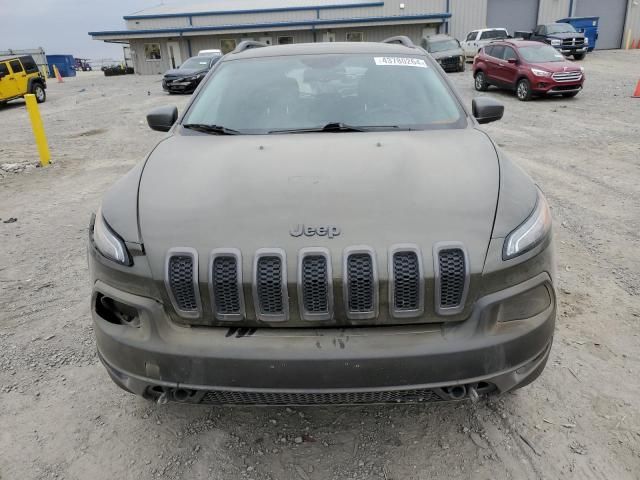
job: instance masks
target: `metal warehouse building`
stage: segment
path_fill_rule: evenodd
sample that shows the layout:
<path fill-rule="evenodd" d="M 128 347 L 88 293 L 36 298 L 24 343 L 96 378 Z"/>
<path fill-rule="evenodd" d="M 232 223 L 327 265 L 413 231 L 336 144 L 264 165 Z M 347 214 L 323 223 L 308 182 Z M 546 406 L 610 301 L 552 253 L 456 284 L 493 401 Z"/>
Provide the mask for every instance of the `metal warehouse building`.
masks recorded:
<path fill-rule="evenodd" d="M 89 32 L 94 39 L 110 42 L 129 44 L 136 73 L 156 74 L 178 65 L 200 50 L 217 48 L 225 52 L 232 50 L 242 40 L 251 39 L 273 44 L 344 41 L 379 41 L 389 36 L 406 35 L 418 43 L 423 35 L 447 32 L 462 40 L 470 30 L 486 27 L 507 27 L 509 31 L 533 29 L 538 23 L 544 23 L 571 16 L 600 16 L 600 35 L 596 47 L 606 49 L 622 48 L 635 38 L 640 39 L 640 0 L 344 0 L 211 0 L 205 3 L 160 5 L 124 17 L 126 30 Z"/>

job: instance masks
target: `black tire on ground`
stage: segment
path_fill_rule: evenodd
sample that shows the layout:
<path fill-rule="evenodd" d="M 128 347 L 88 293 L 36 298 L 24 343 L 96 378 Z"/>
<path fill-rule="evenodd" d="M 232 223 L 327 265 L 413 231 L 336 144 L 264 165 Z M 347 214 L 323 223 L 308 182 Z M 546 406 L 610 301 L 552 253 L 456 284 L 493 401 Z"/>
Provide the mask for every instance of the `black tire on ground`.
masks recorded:
<path fill-rule="evenodd" d="M 466 68 L 465 63 L 466 62 L 463 62 L 460 67 L 458 71 L 460 72 L 464 72 Z"/>
<path fill-rule="evenodd" d="M 486 81 L 486 77 L 483 71 L 482 72 L 481 70 L 476 73 L 474 82 L 474 86 L 477 91 L 487 91 L 488 87 L 488 85 Z"/>
<path fill-rule="evenodd" d="M 35 95 L 37 103 L 42 103 L 46 101 L 46 92 L 42 84 L 38 83 L 35 83 L 31 90 L 31 93 Z"/>
<path fill-rule="evenodd" d="M 519 100 L 524 101 L 528 101 L 532 98 L 532 94 L 530 82 L 525 78 L 518 80 L 516 88 L 516 95 Z"/>
<path fill-rule="evenodd" d="M 574 54 L 573 56 L 575 60 L 579 61 L 584 59 L 586 55 L 586 54 L 582 53 L 584 54 Z"/>
<path fill-rule="evenodd" d="M 562 95 L 563 97 L 568 98 L 575 97 L 579 92 L 575 91 L 577 92 L 573 92 L 563 93 Z"/>

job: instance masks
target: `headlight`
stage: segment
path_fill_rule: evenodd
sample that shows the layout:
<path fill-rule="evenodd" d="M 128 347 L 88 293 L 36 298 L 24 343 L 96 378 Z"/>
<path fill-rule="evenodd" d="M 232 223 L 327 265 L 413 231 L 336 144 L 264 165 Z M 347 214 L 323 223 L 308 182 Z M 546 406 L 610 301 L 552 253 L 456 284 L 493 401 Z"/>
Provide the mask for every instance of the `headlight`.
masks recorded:
<path fill-rule="evenodd" d="M 547 236 L 551 230 L 552 222 L 550 210 L 545 198 L 539 190 L 536 206 L 532 214 L 523 223 L 506 237 L 503 250 L 503 260 L 507 260 L 520 255 L 532 249 L 541 243 Z"/>
<path fill-rule="evenodd" d="M 584 67 L 580 66 L 580 69 L 583 74 L 585 70 Z"/>
<path fill-rule="evenodd" d="M 588 45 L 589 43 L 589 39 L 588 37 L 584 37 L 584 41 L 585 45 Z"/>
<path fill-rule="evenodd" d="M 122 239 L 117 235 L 105 221 L 100 208 L 96 214 L 93 231 L 93 241 L 98 251 L 107 258 L 123 265 L 130 266 L 132 263 L 130 257 Z"/>
<path fill-rule="evenodd" d="M 552 73 L 550 72 L 538 69 L 532 68 L 531 70 L 533 74 L 539 77 L 551 77 L 552 75 Z"/>
<path fill-rule="evenodd" d="M 559 46 L 562 45 L 562 40 L 558 39 L 552 39 L 551 41 L 551 45 L 555 46 Z"/>

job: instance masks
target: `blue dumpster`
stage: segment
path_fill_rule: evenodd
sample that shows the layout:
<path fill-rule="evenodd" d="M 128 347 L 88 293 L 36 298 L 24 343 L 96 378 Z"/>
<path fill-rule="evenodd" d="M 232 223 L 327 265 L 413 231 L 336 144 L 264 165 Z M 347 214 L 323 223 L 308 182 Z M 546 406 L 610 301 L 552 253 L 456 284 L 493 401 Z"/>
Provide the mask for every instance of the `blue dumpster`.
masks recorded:
<path fill-rule="evenodd" d="M 558 23 L 566 23 L 570 24 L 579 32 L 584 33 L 585 37 L 588 37 L 589 45 L 588 51 L 592 51 L 595 47 L 598 36 L 599 17 L 570 17 L 557 20 Z"/>
<path fill-rule="evenodd" d="M 71 55 L 46 55 L 48 66 L 49 64 L 49 74 L 52 79 L 54 76 L 53 65 L 56 65 L 62 77 L 71 77 L 76 76 L 75 63 L 75 58 Z"/>

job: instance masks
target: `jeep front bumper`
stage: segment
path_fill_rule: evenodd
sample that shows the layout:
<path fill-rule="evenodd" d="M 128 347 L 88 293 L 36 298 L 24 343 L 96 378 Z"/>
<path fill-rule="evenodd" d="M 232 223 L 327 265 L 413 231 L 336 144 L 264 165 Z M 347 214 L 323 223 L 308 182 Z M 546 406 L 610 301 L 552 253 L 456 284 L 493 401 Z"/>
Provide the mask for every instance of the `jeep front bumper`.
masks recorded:
<path fill-rule="evenodd" d="M 541 373 L 548 357 L 554 331 L 556 303 L 554 290 L 548 273 L 542 273 L 527 281 L 481 298 L 476 303 L 472 314 L 466 321 L 454 324 L 433 324 L 385 327 L 295 329 L 285 328 L 238 329 L 201 327 L 193 328 L 179 326 L 169 320 L 160 302 L 121 291 L 99 281 L 95 282 L 92 300 L 92 311 L 99 355 L 115 383 L 133 393 L 146 397 L 191 402 L 242 404 L 283 404 L 416 402 L 438 400 L 457 400 L 492 391 L 501 393 L 529 383 Z M 116 324 L 95 307 L 102 295 L 138 312 L 138 321 L 130 325 Z M 504 312 L 518 310 L 519 299 L 526 303 L 537 294 L 535 315 L 504 321 Z"/>

